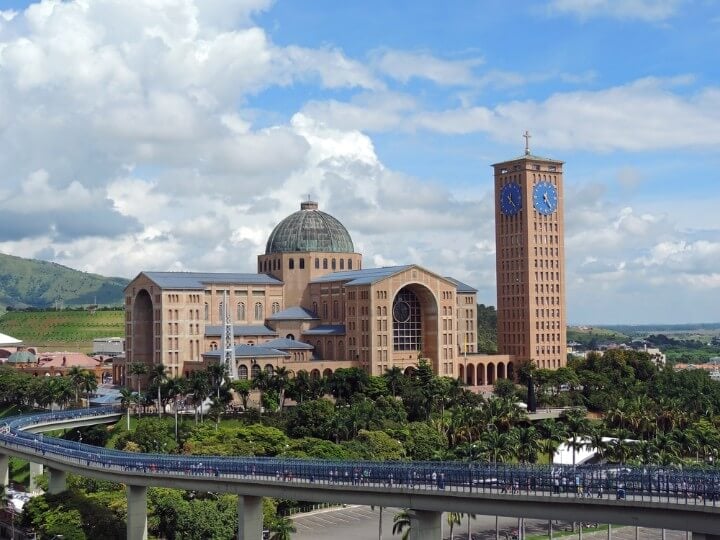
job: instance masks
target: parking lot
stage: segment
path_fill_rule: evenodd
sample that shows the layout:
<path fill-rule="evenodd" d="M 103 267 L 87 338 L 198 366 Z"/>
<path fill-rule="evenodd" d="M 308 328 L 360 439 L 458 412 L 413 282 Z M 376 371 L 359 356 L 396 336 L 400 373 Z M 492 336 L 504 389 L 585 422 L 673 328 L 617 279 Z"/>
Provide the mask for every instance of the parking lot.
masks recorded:
<path fill-rule="evenodd" d="M 361 506 L 350 506 L 338 509 L 326 509 L 293 517 L 297 533 L 293 535 L 293 540 L 373 540 L 378 538 L 378 523 L 379 509 Z M 472 540 L 495 540 L 495 518 L 491 516 L 478 516 L 471 521 Z M 392 535 L 393 517 L 402 510 L 398 508 L 384 508 L 383 513 L 383 539 L 401 538 L 401 535 Z M 517 529 L 517 519 L 500 517 L 499 522 L 501 539 L 511 538 Z M 547 533 L 547 522 L 539 520 L 526 520 L 526 531 L 527 535 Z M 613 528 L 613 540 L 635 540 L 635 527 Z M 640 540 L 662 540 L 662 531 L 655 529 L 640 528 Z M 467 531 L 467 519 L 463 518 L 461 525 L 454 527 L 453 536 L 455 540 L 468 540 Z M 583 533 L 583 540 L 607 540 L 607 531 L 592 533 Z M 685 540 L 686 536 L 684 532 L 666 531 L 665 540 Z M 559 531 L 569 529 L 569 524 L 558 524 L 554 530 Z M 449 539 L 449 527 L 444 522 L 444 538 Z"/>

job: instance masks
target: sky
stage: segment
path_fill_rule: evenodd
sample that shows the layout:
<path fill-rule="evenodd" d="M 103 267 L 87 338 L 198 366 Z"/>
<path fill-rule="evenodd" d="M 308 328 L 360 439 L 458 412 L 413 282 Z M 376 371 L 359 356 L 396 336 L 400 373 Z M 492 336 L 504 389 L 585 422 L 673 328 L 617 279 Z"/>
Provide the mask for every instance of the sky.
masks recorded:
<path fill-rule="evenodd" d="M 0 0 L 0 252 L 52 261 L 86 271 L 131 278 L 142 270 L 253 271 L 271 229 L 309 196 L 347 226 L 366 267 L 413 263 L 475 286 L 481 303 L 496 304 L 492 164 L 522 154 L 527 128 L 533 153 L 565 161 L 566 268 L 568 321 L 575 324 L 719 322 L 720 316 L 720 0 L 499 0 L 438 2 L 415 0 L 349 2 L 272 0 Z"/>

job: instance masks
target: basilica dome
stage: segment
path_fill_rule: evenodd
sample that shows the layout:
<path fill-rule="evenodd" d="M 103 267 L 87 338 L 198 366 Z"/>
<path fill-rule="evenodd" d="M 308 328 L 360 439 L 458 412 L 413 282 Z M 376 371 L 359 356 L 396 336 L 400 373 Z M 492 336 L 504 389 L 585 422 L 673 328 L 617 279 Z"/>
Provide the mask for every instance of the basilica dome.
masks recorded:
<path fill-rule="evenodd" d="M 286 252 L 317 252 L 354 253 L 354 248 L 352 240 L 346 228 L 334 217 L 324 212 L 318 210 L 318 203 L 311 201 L 301 202 L 301 210 L 290 215 L 281 221 L 274 229 L 270 235 L 266 247 L 266 254 Z"/>

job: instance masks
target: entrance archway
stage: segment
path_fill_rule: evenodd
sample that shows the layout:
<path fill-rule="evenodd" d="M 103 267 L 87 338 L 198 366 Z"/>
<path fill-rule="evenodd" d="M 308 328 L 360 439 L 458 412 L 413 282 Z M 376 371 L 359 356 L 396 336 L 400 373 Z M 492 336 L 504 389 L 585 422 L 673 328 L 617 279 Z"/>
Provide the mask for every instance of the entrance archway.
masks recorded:
<path fill-rule="evenodd" d="M 143 289 L 137 293 L 133 306 L 133 322 L 131 336 L 131 355 L 129 359 L 129 363 L 142 363 L 148 365 L 152 365 L 153 361 L 153 330 L 154 326 L 153 313 L 153 307 L 151 297 L 147 290 Z"/>
<path fill-rule="evenodd" d="M 470 363 L 467 368 L 466 383 L 469 386 L 475 386 L 475 381 L 474 377 L 475 369 L 474 364 Z"/>
<path fill-rule="evenodd" d="M 411 283 L 399 288 L 393 299 L 391 312 L 392 322 L 392 345 L 394 360 L 398 362 L 414 359 L 420 354 L 427 358 L 432 365 L 436 366 L 439 359 L 438 312 L 437 300 L 430 289 L 420 283 Z"/>

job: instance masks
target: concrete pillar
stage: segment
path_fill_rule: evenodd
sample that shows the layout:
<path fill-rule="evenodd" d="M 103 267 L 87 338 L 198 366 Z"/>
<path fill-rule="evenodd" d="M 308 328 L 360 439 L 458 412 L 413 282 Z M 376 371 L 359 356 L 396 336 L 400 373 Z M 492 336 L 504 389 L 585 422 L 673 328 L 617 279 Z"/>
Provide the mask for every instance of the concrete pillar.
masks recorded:
<path fill-rule="evenodd" d="M 4 488 L 9 486 L 9 456 L 6 454 L 0 454 L 0 482 Z"/>
<path fill-rule="evenodd" d="M 127 540 L 147 540 L 148 535 L 147 530 L 147 488 L 143 486 L 128 485 L 126 490 L 128 507 L 127 514 Z"/>
<path fill-rule="evenodd" d="M 57 494 L 67 490 L 67 473 L 64 471 L 50 467 L 48 469 L 49 474 L 48 489 L 48 494 Z"/>
<path fill-rule="evenodd" d="M 442 512 L 436 512 L 413 510 L 409 510 L 411 526 L 409 540 L 442 540 Z"/>
<path fill-rule="evenodd" d="M 238 496 L 238 531 L 237 540 L 253 540 L 262 538 L 263 522 L 262 498 L 253 496 Z"/>
<path fill-rule="evenodd" d="M 30 462 L 29 464 L 30 468 L 29 481 L 29 488 L 30 492 L 34 492 L 38 490 L 37 483 L 37 478 L 43 474 L 43 464 Z"/>
<path fill-rule="evenodd" d="M 608 524 L 608 528 L 607 535 L 608 540 L 612 540 L 612 524 Z"/>

